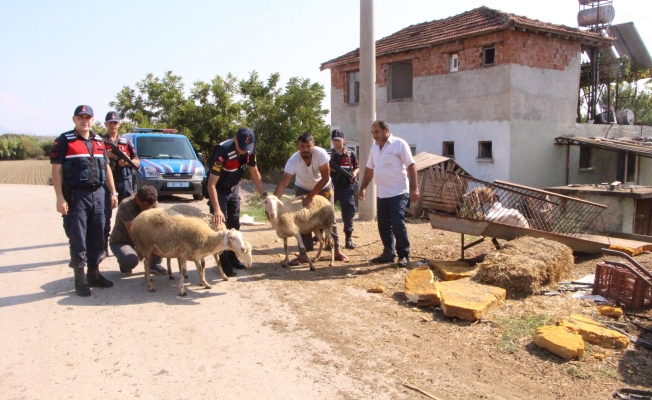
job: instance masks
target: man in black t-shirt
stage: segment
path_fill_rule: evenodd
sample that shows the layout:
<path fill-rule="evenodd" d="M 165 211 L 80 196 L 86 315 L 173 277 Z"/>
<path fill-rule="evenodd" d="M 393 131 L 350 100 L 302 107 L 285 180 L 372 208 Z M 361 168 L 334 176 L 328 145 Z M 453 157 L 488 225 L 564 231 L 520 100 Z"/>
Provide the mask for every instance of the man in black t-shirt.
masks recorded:
<path fill-rule="evenodd" d="M 239 219 L 240 209 L 239 184 L 245 169 L 248 168 L 251 178 L 263 199 L 267 194 L 264 190 L 261 177 L 257 167 L 254 146 L 255 136 L 252 130 L 245 127 L 238 130 L 234 138 L 225 141 L 216 146 L 212 156 L 207 187 L 209 198 L 209 208 L 216 225 L 224 222 L 228 229 L 240 229 Z M 225 251 L 220 256 L 220 261 L 224 272 L 229 278 L 237 275 L 233 268 L 242 269 L 246 268 L 232 251 Z"/>

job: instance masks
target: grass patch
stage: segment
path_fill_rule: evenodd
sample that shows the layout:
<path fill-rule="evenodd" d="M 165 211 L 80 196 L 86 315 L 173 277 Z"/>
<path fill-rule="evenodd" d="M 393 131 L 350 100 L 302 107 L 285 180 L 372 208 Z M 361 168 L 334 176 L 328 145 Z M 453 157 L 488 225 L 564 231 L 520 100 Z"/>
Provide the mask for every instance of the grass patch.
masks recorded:
<path fill-rule="evenodd" d="M 575 366 L 570 366 L 566 369 L 566 373 L 571 376 L 575 378 L 583 380 L 587 380 L 592 378 L 592 376 L 589 372 L 581 370 L 583 369 Z"/>
<path fill-rule="evenodd" d="M 534 334 L 537 328 L 546 325 L 548 325 L 554 321 L 554 316 L 543 314 L 531 314 L 516 318 L 509 318 L 499 319 L 496 321 L 504 330 L 503 334 L 498 344 L 498 349 L 505 352 L 513 353 L 522 347 L 521 340 L 525 338 L 531 338 Z"/>
<path fill-rule="evenodd" d="M 264 207 L 262 206 L 260 198 L 257 198 L 257 196 L 251 196 L 250 200 L 245 203 L 241 205 L 241 214 L 247 214 L 253 217 L 256 222 L 265 222 L 267 219 Z"/>

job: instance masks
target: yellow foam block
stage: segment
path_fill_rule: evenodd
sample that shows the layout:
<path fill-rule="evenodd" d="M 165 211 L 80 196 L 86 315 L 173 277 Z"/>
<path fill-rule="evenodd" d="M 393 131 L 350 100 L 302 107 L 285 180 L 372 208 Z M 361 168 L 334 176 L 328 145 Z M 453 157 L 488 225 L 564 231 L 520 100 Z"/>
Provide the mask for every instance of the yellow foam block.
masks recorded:
<path fill-rule="evenodd" d="M 537 345 L 542 348 L 546 349 L 558 356 L 567 360 L 583 357 L 584 353 L 584 342 L 581 336 L 574 332 L 570 331 L 566 328 L 562 326 L 556 326 L 545 326 L 537 328 L 533 341 Z"/>

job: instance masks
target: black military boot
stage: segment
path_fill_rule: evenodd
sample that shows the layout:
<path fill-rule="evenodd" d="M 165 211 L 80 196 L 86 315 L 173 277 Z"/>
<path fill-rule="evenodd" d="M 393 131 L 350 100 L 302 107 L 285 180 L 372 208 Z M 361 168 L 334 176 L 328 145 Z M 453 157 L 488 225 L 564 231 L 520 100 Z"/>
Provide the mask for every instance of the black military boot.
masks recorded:
<path fill-rule="evenodd" d="M 75 284 L 75 290 L 77 295 L 81 297 L 88 297 L 92 294 L 86 278 L 86 275 L 83 268 L 73 268 L 74 272 Z"/>
<path fill-rule="evenodd" d="M 355 249 L 356 246 L 354 245 L 352 241 L 351 235 L 352 234 L 347 232 L 346 235 L 345 244 L 345 248 L 347 249 L 351 249 L 351 250 Z"/>
<path fill-rule="evenodd" d="M 98 266 L 94 266 L 88 265 L 87 281 L 89 286 L 92 287 L 109 288 L 113 286 L 113 283 L 109 280 L 105 278 L 100 274 Z"/>
<path fill-rule="evenodd" d="M 233 267 L 230 262 L 227 252 L 228 251 L 224 251 L 219 257 L 220 262 L 222 269 L 224 273 L 227 277 L 237 277 L 237 273 L 234 271 Z"/>
<path fill-rule="evenodd" d="M 235 253 L 235 252 L 227 250 L 227 251 L 223 252 L 228 255 L 227 256 L 231 265 L 234 269 L 246 269 L 246 267 L 237 257 Z"/>

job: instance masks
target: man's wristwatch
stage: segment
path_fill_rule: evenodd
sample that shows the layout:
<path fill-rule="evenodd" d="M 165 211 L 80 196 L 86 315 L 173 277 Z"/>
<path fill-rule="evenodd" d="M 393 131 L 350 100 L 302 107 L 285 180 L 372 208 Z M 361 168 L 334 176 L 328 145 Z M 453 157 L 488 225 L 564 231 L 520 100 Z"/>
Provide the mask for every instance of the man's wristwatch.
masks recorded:
<path fill-rule="evenodd" d="M 268 195 L 268 194 L 266 191 L 261 194 L 261 198 L 265 199 Z"/>
<path fill-rule="evenodd" d="M 120 195 L 118 194 L 120 193 L 115 192 L 111 193 L 111 197 L 112 196 L 118 197 Z"/>

